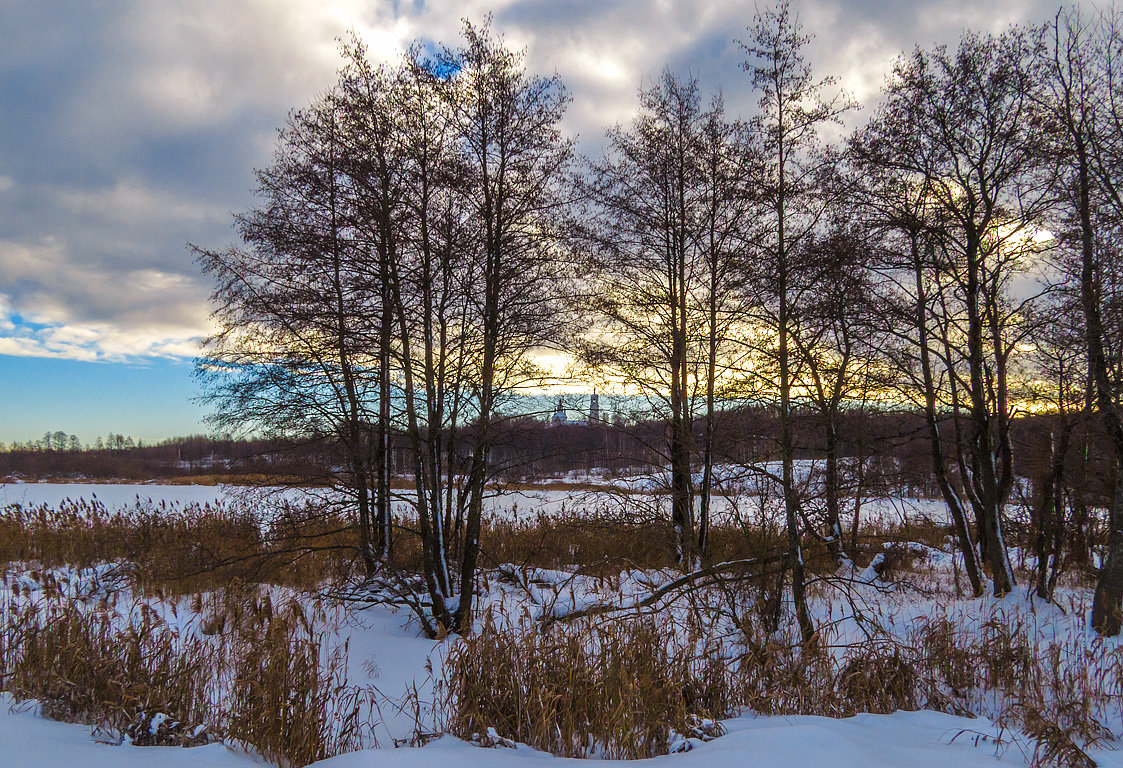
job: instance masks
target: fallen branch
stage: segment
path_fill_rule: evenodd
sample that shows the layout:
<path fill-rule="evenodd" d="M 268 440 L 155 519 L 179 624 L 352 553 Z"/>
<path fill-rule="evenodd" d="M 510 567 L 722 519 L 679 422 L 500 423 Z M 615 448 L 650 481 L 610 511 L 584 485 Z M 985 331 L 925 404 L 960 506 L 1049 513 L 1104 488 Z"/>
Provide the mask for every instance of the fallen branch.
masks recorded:
<path fill-rule="evenodd" d="M 659 587 L 641 599 L 628 604 L 606 603 L 593 605 L 561 614 L 552 614 L 542 617 L 542 628 L 545 629 L 559 621 L 568 622 L 578 619 L 625 611 L 633 611 L 648 607 L 656 603 L 668 594 L 684 588 L 705 586 L 707 582 L 700 584 L 698 582 L 716 577 L 721 574 L 751 567 L 760 567 L 786 562 L 788 555 L 784 553 L 778 555 L 721 562 L 711 566 L 694 571 Z"/>

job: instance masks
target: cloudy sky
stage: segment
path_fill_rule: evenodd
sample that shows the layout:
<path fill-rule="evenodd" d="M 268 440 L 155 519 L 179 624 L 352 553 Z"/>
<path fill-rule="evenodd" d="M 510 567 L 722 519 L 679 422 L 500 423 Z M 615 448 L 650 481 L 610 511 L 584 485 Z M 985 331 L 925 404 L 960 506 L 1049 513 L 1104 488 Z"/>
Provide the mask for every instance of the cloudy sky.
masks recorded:
<path fill-rule="evenodd" d="M 480 21 L 489 10 L 510 45 L 526 48 L 531 70 L 559 73 L 574 96 L 566 124 L 587 152 L 596 152 L 604 126 L 631 118 L 637 88 L 665 66 L 699 77 L 706 89 L 721 89 L 732 112 L 750 113 L 752 105 L 736 40 L 752 20 L 755 3 L 733 0 L 472 0 L 461 2 L 388 0 L 0 0 L 0 441 L 25 440 L 59 428 L 88 441 L 112 431 L 149 439 L 201 431 L 202 407 L 192 402 L 191 360 L 207 327 L 209 287 L 186 252 L 186 242 L 217 248 L 232 241 L 231 214 L 252 204 L 252 169 L 268 163 L 277 125 L 333 82 L 338 60 L 336 38 L 354 28 L 377 57 L 393 58 L 415 38 L 455 44 L 461 17 Z M 859 101 L 872 107 L 891 61 L 901 50 L 953 41 L 966 28 L 999 31 L 1012 23 L 1044 21 L 1057 7 L 1042 0 L 914 0 L 795 0 L 802 23 L 816 38 L 807 51 L 818 75 L 836 74 Z"/>

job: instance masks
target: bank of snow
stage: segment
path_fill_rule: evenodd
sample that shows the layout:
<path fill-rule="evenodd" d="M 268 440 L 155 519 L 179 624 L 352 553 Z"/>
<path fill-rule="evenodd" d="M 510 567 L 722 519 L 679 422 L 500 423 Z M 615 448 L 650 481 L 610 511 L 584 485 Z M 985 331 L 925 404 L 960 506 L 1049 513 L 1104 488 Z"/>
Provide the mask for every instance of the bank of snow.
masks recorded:
<path fill-rule="evenodd" d="M 218 743 L 193 748 L 112 746 L 94 741 L 88 727 L 52 721 L 38 715 L 34 706 L 28 702 L 15 706 L 9 694 L 0 694 L 0 766 L 11 768 L 248 768 L 262 764 L 258 761 Z"/>
<path fill-rule="evenodd" d="M 919 711 L 836 719 L 807 716 L 779 717 L 740 717 L 725 722 L 730 732 L 722 738 L 697 746 L 689 752 L 628 763 L 658 764 L 664 768 L 745 768 L 749 766 L 812 766 L 816 768 L 969 768 L 1000 765 L 1025 766 L 1030 748 L 1028 739 L 999 731 L 988 720 L 970 719 L 929 711 Z M 94 742 L 87 727 L 46 720 L 27 705 L 14 707 L 9 696 L 0 696 L 0 764 L 8 768 L 52 768 L 75 765 L 84 768 L 247 768 L 262 765 L 258 760 L 219 744 L 191 748 L 115 746 Z M 446 736 L 422 748 L 376 749 L 351 753 L 315 764 L 323 768 L 510 768 L 572 766 L 582 761 L 554 757 L 520 745 L 517 749 L 486 749 Z M 1097 750 L 1093 756 L 1102 767 L 1123 766 L 1123 754 Z M 600 765 L 614 761 L 594 761 Z"/>
<path fill-rule="evenodd" d="M 1001 765 L 1025 766 L 1032 750 L 1026 738 L 1003 734 L 987 720 L 963 718 L 932 711 L 916 711 L 882 715 L 862 714 L 844 720 L 812 716 L 766 717 L 745 716 L 724 722 L 730 733 L 709 743 L 700 743 L 688 752 L 635 761 L 594 761 L 596 765 L 657 765 L 661 768 L 747 768 L 781 766 L 788 768 L 979 768 Z M 513 768 L 588 765 L 589 761 L 559 758 L 520 745 L 517 749 L 482 749 L 449 736 L 422 748 L 355 752 L 316 764 L 325 768 L 448 768 L 453 765 L 486 768 Z M 1116 753 L 1095 754 L 1100 767 L 1123 766 Z"/>

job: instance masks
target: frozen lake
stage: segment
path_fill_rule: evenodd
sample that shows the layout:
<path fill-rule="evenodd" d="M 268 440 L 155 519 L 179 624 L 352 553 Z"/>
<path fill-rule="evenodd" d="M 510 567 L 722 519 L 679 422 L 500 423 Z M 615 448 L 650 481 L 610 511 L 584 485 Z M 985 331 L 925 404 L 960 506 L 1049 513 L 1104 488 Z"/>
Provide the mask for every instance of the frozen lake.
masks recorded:
<path fill-rule="evenodd" d="M 188 485 L 62 483 L 16 483 L 0 485 L 0 507 L 16 504 L 24 506 L 36 506 L 44 504 L 54 507 L 66 500 L 99 500 L 109 510 L 131 507 L 140 502 L 150 501 L 157 504 L 162 502 L 179 507 L 186 505 L 214 503 L 225 499 L 226 486 Z"/>
<path fill-rule="evenodd" d="M 172 510 L 195 504 L 227 503 L 254 494 L 254 506 L 267 507 L 278 497 L 297 502 L 310 496 L 321 498 L 332 492 L 325 489 L 278 488 L 266 489 L 218 485 L 106 484 L 84 483 L 14 483 L 0 485 L 0 508 L 15 504 L 26 506 L 46 505 L 56 507 L 66 500 L 98 501 L 110 511 L 127 509 L 140 504 L 165 505 Z M 647 517 L 665 517 L 668 512 L 668 498 L 644 493 L 615 493 L 610 491 L 554 490 L 520 490 L 489 496 L 486 511 L 495 516 L 525 519 L 541 513 L 550 516 L 566 513 L 610 518 L 622 513 Z M 903 520 L 925 518 L 943 521 L 948 517 L 942 501 L 891 498 L 871 500 L 863 504 L 862 517 L 864 522 L 899 522 Z M 762 513 L 759 497 L 754 493 L 737 498 L 714 497 L 714 515 L 718 521 L 732 519 L 759 520 L 763 515 L 776 520 L 781 513 L 778 499 L 770 499 Z M 398 501 L 396 510 L 407 515 L 409 506 Z M 845 506 L 844 522 L 850 518 L 851 503 Z"/>
<path fill-rule="evenodd" d="M 106 483 L 44 483 L 0 483 L 0 508 L 16 504 L 23 506 L 57 506 L 65 501 L 98 501 L 110 511 L 125 509 L 148 503 L 176 508 L 192 505 L 224 503 L 250 498 L 267 505 L 270 499 L 282 498 L 296 503 L 306 498 L 331 498 L 332 491 L 321 488 L 256 488 L 226 485 L 186 485 Z M 524 514 L 539 510 L 551 514 L 569 508 L 586 494 L 565 490 L 544 491 L 512 491 L 489 497 L 488 511 Z M 405 505 L 398 501 L 398 506 L 404 510 Z"/>
<path fill-rule="evenodd" d="M 251 506 L 268 507 L 281 499 L 297 503 L 309 498 L 320 499 L 333 497 L 331 490 L 319 488 L 252 488 L 243 486 L 100 483 L 45 483 L 13 483 L 0 485 L 0 508 L 18 504 L 25 507 L 45 505 L 56 507 L 66 501 L 98 501 L 109 511 L 130 509 L 139 504 L 164 505 L 173 511 L 191 505 L 222 504 L 247 501 Z M 488 497 L 487 512 L 508 517 L 522 517 L 542 513 L 551 515 L 588 507 L 598 502 L 595 497 L 600 495 L 565 490 L 513 491 Z M 395 505 L 399 512 L 406 513 L 409 505 L 399 501 Z"/>

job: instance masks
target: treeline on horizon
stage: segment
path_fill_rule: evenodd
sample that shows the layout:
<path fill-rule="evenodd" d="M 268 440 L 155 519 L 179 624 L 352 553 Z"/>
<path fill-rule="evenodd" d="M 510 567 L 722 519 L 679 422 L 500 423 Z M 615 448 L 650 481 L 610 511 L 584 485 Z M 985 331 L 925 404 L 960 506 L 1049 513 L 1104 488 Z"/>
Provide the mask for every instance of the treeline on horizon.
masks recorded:
<path fill-rule="evenodd" d="M 83 443 L 78 435 L 58 430 L 45 432 L 42 438 L 23 441 L 13 441 L 10 445 L 0 441 L 0 452 L 9 451 L 48 451 L 71 452 L 84 451 L 121 450 L 146 447 L 143 439 L 135 439 L 131 436 L 109 432 L 105 438 L 99 435 L 93 441 Z M 149 441 L 149 447 L 177 443 L 188 443 L 198 439 L 208 440 L 213 439 L 205 436 L 191 436 L 183 437 L 177 436 L 156 441 Z"/>
<path fill-rule="evenodd" d="M 311 440 L 218 437 L 195 435 L 120 446 L 76 445 L 69 440 L 31 441 L 0 447 L 0 480 L 121 480 L 136 481 L 201 478 L 258 484 L 283 483 L 322 485 L 331 483 L 347 453 L 329 437 Z M 596 483 L 650 473 L 662 460 L 658 445 L 668 429 L 665 421 L 627 422 L 620 418 L 556 425 L 537 417 L 529 416 L 506 420 L 492 450 L 497 484 L 531 484 L 569 477 Z M 838 455 L 867 464 L 860 485 L 851 473 L 843 485 L 873 495 L 895 494 L 911 498 L 938 498 L 940 491 L 933 479 L 923 416 L 914 412 L 856 409 L 842 414 L 836 429 Z M 774 438 L 778 428 L 777 413 L 765 406 L 722 410 L 715 422 L 714 438 L 719 456 L 737 466 L 779 460 Z M 1064 486 L 1083 489 L 1078 500 L 1086 510 L 1110 504 L 1113 472 L 1107 438 L 1093 421 L 1078 428 L 1077 439 L 1086 449 L 1065 467 Z M 1052 461 L 1046 444 L 1059 425 L 1057 414 L 1021 415 L 1012 422 L 1011 439 L 1016 459 L 1015 472 L 1033 493 Z M 796 414 L 797 459 L 822 460 L 827 452 L 820 415 L 805 409 Z M 411 471 L 410 439 L 403 433 L 391 434 L 391 471 L 396 480 L 409 483 Z"/>
<path fill-rule="evenodd" d="M 234 219 L 241 245 L 193 252 L 214 283 L 214 324 L 198 365 L 219 430 L 303 440 L 328 435 L 339 452 L 328 481 L 351 496 L 363 567 L 376 575 L 395 545 L 391 498 L 402 440 L 413 490 L 393 497 L 412 506 L 417 525 L 396 532 L 421 540 L 433 635 L 469 626 L 485 493 L 506 471 L 503 445 L 518 418 L 508 404 L 555 379 L 535 363 L 542 349 L 570 352 L 576 376 L 602 391 L 626 391 L 642 405 L 633 430 L 652 469 L 668 473 L 666 522 L 684 571 L 707 561 L 711 499 L 721 490 L 715 467 L 740 462 L 765 479 L 782 503 L 790 593 L 804 641 L 816 634 L 805 606 L 804 548 L 823 549 L 839 564 L 847 555 L 841 533 L 854 457 L 842 425 L 860 414 L 876 422 L 888 402 L 914 422 L 913 444 L 924 445 L 929 483 L 947 505 L 972 593 L 1006 595 L 1016 584 L 1006 539 L 1012 504 L 1031 507 L 1038 559 L 1037 591 L 1047 598 L 1062 562 L 1063 530 L 1081 523 L 1084 487 L 1071 481 L 1092 455 L 1103 460 L 1110 522 L 1091 624 L 1108 635 L 1123 628 L 1123 311 L 1123 19 L 1065 8 L 1045 23 L 992 33 L 965 32 L 956 43 L 902 54 L 865 122 L 833 144 L 824 139 L 856 105 L 833 78 L 817 78 L 803 55 L 809 39 L 789 1 L 757 12 L 739 42 L 756 111 L 740 117 L 695 79 L 666 70 L 640 92 L 635 119 L 607 130 L 603 155 L 584 159 L 561 127 L 570 98 L 559 76 L 536 76 L 489 26 L 465 22 L 460 46 L 415 45 L 395 63 L 375 64 L 357 37 L 344 42 L 338 81 L 281 127 L 272 164 L 258 171 L 257 204 Z M 719 426 L 749 402 L 771 404 L 767 434 Z M 825 461 L 816 499 L 798 478 L 795 461 L 815 448 Z M 1032 445 L 1015 437 L 1020 415 L 1049 412 L 1045 425 Z M 1019 468 L 1032 465 L 1034 498 L 1015 500 Z"/>
<path fill-rule="evenodd" d="M 183 477 L 223 475 L 269 475 L 284 476 L 301 471 L 302 461 L 290 457 L 292 441 L 261 439 L 240 439 L 199 435 L 176 437 L 146 443 L 122 435 L 110 434 L 109 438 L 82 445 L 76 436 L 57 431 L 40 440 L 0 445 L 0 481 L 17 479 L 36 480 L 116 479 L 137 481 Z"/>

